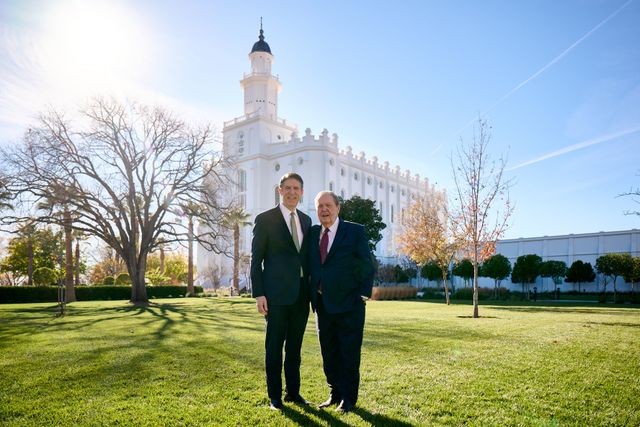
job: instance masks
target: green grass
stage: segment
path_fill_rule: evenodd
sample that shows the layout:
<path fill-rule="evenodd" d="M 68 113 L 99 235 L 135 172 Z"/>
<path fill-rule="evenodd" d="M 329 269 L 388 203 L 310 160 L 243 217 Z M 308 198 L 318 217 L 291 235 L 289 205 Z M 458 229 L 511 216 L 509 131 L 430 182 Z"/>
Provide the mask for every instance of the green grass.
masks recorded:
<path fill-rule="evenodd" d="M 12 426 L 85 425 L 402 425 L 640 425 L 640 310 L 637 306 L 515 305 L 481 306 L 481 319 L 470 319 L 471 306 L 408 301 L 369 302 L 362 359 L 362 378 L 357 411 L 341 416 L 333 411 L 290 405 L 281 413 L 268 410 L 263 368 L 264 324 L 251 299 L 203 299 L 157 300 L 149 308 L 134 308 L 122 302 L 84 302 L 71 304 L 66 317 L 56 318 L 53 304 L 0 305 L 0 424 Z M 302 394 L 316 404 L 328 397 L 312 317 L 303 343 Z"/>

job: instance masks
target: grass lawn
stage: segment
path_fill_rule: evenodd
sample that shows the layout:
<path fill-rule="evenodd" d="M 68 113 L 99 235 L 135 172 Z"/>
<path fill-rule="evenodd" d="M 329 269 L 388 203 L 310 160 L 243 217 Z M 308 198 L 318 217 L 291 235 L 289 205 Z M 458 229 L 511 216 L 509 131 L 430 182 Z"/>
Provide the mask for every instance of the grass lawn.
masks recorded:
<path fill-rule="evenodd" d="M 640 425 L 640 310 L 639 306 L 589 305 L 481 305 L 481 319 L 470 319 L 471 306 L 412 301 L 369 302 L 367 309 L 359 407 L 349 415 L 288 404 L 282 413 L 268 410 L 263 365 L 264 322 L 256 312 L 253 300 L 237 298 L 159 299 L 147 308 L 134 308 L 123 302 L 83 302 L 70 304 L 67 317 L 56 318 L 53 304 L 28 304 L 0 305 L 0 424 L 9 426 L 90 425 L 368 425 Z M 302 395 L 317 404 L 327 397 L 313 318 L 310 318 L 303 348 Z"/>

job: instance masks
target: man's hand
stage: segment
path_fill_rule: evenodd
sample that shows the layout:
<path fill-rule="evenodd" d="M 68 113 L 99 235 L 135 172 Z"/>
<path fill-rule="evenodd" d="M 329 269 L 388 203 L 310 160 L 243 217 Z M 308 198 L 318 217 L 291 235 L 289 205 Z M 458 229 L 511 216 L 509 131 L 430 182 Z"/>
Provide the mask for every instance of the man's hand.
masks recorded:
<path fill-rule="evenodd" d="M 260 297 L 256 297 L 256 304 L 258 312 L 263 315 L 267 315 L 268 311 L 267 302 L 267 300 L 265 296 L 258 296 Z"/>

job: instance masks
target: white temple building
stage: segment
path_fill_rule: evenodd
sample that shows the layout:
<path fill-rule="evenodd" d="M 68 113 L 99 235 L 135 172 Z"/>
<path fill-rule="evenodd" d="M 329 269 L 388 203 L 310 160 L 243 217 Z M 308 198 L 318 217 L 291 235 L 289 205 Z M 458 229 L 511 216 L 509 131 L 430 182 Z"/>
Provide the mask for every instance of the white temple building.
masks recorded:
<path fill-rule="evenodd" d="M 237 187 L 230 190 L 230 197 L 234 197 L 249 215 L 248 221 L 252 222 L 256 215 L 275 206 L 280 201 L 277 189 L 280 177 L 288 172 L 295 172 L 301 175 L 304 181 L 304 196 L 298 208 L 306 213 L 317 223 L 314 202 L 315 195 L 321 190 L 330 190 L 346 199 L 356 195 L 375 201 L 387 228 L 382 231 L 383 238 L 377 245 L 376 256 L 382 259 L 396 256 L 394 237 L 396 226 L 412 199 L 419 195 L 425 196 L 436 190 L 427 179 L 396 166 L 392 167 L 389 163 L 374 156 L 367 158 L 364 152 L 354 153 L 349 145 L 341 150 L 336 133 L 331 134 L 324 128 L 317 136 L 308 128 L 300 135 L 297 125 L 278 116 L 278 95 L 282 87 L 278 77 L 271 74 L 274 57 L 261 29 L 259 38 L 249 53 L 250 69 L 240 82 L 244 95 L 244 114 L 223 124 L 223 152 L 225 158 L 233 160 L 236 169 L 231 172 L 237 177 Z M 197 263 L 199 282 L 206 286 L 206 272 L 212 273 L 212 269 L 222 277 L 220 286 L 228 286 L 231 280 L 232 260 L 228 257 L 214 254 L 198 246 Z M 250 254 L 251 236 L 251 225 L 241 229 L 240 254 Z M 241 272 L 241 282 L 247 279 Z"/>

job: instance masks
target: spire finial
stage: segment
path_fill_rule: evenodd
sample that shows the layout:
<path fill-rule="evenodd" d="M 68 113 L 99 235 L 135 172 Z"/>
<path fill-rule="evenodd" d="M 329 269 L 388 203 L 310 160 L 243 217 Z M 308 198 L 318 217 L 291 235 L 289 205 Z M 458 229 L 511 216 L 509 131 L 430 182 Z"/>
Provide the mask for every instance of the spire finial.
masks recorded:
<path fill-rule="evenodd" d="M 260 33 L 259 38 L 262 42 L 264 40 L 263 29 L 262 17 L 260 17 Z"/>

